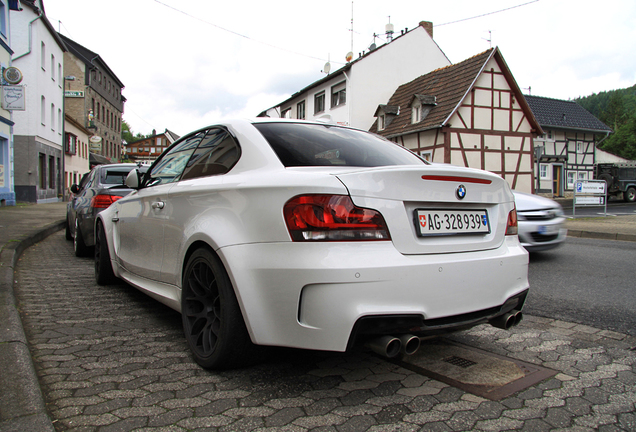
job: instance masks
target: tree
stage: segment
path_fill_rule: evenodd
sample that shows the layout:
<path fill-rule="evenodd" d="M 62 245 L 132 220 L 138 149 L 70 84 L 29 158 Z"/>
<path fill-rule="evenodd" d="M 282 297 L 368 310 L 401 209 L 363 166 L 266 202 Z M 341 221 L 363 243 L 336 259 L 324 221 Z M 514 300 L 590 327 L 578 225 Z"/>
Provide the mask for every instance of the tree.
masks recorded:
<path fill-rule="evenodd" d="M 618 127 L 613 134 L 604 141 L 601 146 L 602 149 L 618 156 L 633 160 L 636 160 L 636 114 L 630 117 L 628 121 Z"/>

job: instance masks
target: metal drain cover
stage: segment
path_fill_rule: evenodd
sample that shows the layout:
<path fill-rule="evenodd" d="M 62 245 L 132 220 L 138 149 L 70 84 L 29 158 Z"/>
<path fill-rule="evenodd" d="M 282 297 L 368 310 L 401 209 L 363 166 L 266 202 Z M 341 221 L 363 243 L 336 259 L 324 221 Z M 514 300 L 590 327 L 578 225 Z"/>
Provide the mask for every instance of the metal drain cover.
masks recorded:
<path fill-rule="evenodd" d="M 405 356 L 399 361 L 400 365 L 409 369 L 479 396 L 494 400 L 499 400 L 557 374 L 557 372 L 552 370 L 518 360 L 498 355 L 462 344 L 442 339 L 423 341 L 418 353 L 411 356 Z"/>

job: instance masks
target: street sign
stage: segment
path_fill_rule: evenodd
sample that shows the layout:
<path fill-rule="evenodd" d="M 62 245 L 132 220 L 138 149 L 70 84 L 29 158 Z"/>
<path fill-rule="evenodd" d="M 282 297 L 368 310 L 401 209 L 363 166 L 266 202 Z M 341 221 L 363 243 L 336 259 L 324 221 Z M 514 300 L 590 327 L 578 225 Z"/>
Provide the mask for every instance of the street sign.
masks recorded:
<path fill-rule="evenodd" d="M 600 206 L 604 205 L 604 196 L 579 196 L 575 197 L 575 204 L 580 205 L 596 205 Z"/>
<path fill-rule="evenodd" d="M 67 97 L 72 97 L 83 98 L 84 96 L 84 91 L 72 91 L 68 90 L 64 92 L 64 96 Z"/>
<path fill-rule="evenodd" d="M 606 215 L 607 204 L 606 183 L 604 180 L 579 180 L 575 182 L 574 188 L 573 211 L 573 215 L 576 216 L 576 206 L 605 206 L 604 214 Z"/>
<path fill-rule="evenodd" d="M 577 194 L 605 194 L 605 190 L 606 184 L 604 181 L 590 181 L 586 180 L 584 181 L 577 181 L 575 185 Z"/>

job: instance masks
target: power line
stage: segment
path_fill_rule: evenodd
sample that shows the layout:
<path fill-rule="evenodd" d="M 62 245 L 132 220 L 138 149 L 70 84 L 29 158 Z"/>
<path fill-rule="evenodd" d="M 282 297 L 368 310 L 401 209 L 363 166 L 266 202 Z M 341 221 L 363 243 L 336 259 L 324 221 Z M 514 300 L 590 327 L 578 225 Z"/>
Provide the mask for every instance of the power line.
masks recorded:
<path fill-rule="evenodd" d="M 533 1 L 499 10 L 479 15 L 454 21 L 436 25 L 436 27 L 453 24 L 482 17 L 498 13 L 517 8 L 531 4 L 540 1 L 538 0 L 533 0 Z"/>
<path fill-rule="evenodd" d="M 158 0 L 153 0 L 157 3 L 163 6 L 173 10 L 198 21 L 234 35 L 251 41 L 257 43 L 279 50 L 293 54 L 305 57 L 312 59 L 321 61 L 325 61 L 325 59 L 290 50 L 282 47 L 258 40 L 254 39 L 250 37 L 202 19 Z"/>

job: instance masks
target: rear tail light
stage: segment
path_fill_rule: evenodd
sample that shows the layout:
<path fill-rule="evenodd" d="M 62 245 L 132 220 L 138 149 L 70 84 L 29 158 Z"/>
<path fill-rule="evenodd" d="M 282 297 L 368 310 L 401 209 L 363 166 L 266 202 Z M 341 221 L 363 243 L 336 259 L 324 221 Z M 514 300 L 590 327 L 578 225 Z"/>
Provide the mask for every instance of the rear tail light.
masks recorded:
<path fill-rule="evenodd" d="M 111 195 L 97 195 L 92 198 L 90 206 L 93 208 L 107 208 L 113 203 L 123 197 L 122 196 Z"/>
<path fill-rule="evenodd" d="M 390 240 L 389 231 L 381 214 L 375 210 L 357 207 L 353 203 L 350 197 L 345 195 L 304 195 L 292 198 L 284 206 L 284 218 L 293 241 L 367 241 Z"/>
<path fill-rule="evenodd" d="M 509 213 L 507 223 L 506 231 L 506 235 L 517 235 L 518 233 L 518 220 L 517 215 L 516 208 L 512 208 L 514 209 Z"/>

